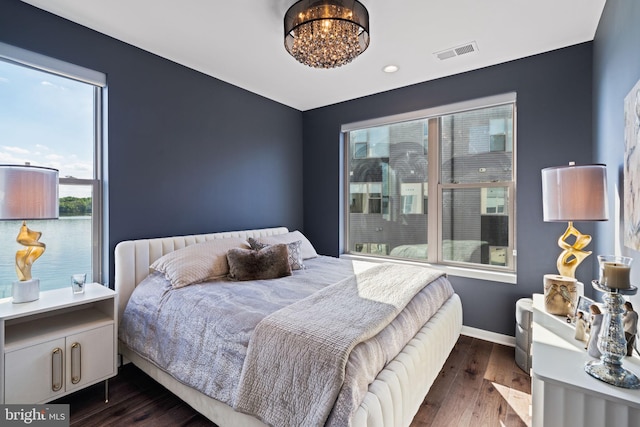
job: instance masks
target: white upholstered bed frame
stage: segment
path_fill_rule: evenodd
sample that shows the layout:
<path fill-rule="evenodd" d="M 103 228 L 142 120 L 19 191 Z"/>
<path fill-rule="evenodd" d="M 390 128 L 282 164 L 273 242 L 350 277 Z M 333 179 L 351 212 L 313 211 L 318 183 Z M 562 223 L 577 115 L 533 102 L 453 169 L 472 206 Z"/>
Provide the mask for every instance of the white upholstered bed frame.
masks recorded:
<path fill-rule="evenodd" d="M 454 294 L 391 362 L 378 375 L 375 381 L 369 386 L 369 390 L 353 419 L 353 426 L 386 427 L 409 426 L 433 382 L 437 376 L 459 336 L 462 326 L 462 307 L 458 295 Z M 119 243 L 115 250 L 115 288 L 118 295 L 119 319 L 134 289 L 149 273 L 149 265 L 165 254 L 192 244 L 210 240 L 234 237 L 260 237 L 288 233 L 287 227 L 272 228 L 208 234 L 127 241 Z M 253 417 L 235 411 L 229 406 L 185 385 L 120 343 L 119 350 L 122 355 L 199 412 L 221 427 L 241 426 L 246 427 L 265 427 L 264 423 Z"/>

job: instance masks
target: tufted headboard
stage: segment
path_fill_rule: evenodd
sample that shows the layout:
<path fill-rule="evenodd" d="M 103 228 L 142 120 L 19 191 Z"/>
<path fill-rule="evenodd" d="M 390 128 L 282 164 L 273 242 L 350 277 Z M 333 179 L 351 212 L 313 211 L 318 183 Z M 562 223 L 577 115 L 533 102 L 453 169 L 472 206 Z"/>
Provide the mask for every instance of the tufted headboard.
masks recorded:
<path fill-rule="evenodd" d="M 118 318 L 121 318 L 129 298 L 135 287 L 145 278 L 149 275 L 149 266 L 156 260 L 166 254 L 190 245 L 216 239 L 222 239 L 236 237 L 246 238 L 251 237 L 255 238 L 288 233 L 288 229 L 284 227 L 236 231 L 196 235 L 180 236 L 149 239 L 133 240 L 120 242 L 115 249 L 115 288 L 118 298 Z"/>

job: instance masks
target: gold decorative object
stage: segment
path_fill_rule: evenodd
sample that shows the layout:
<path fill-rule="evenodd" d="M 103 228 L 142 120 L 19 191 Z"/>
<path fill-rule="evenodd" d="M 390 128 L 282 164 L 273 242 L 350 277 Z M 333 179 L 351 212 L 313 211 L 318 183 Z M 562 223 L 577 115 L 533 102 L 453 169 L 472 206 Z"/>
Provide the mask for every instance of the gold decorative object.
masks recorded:
<path fill-rule="evenodd" d="M 557 266 L 559 275 L 574 278 L 577 266 L 592 252 L 582 250 L 591 242 L 591 236 L 579 232 L 573 225 L 573 221 L 601 221 L 608 220 L 606 166 L 601 164 L 576 166 L 572 161 L 568 166 L 546 168 L 542 170 L 542 183 L 543 217 L 544 221 L 553 221 L 568 222 L 568 227 L 564 233 L 557 241 L 562 251 L 557 260 Z M 573 245 L 569 242 L 571 238 L 575 239 Z"/>
<path fill-rule="evenodd" d="M 31 230 L 26 226 L 26 221 L 23 221 L 20 231 L 16 239 L 17 242 L 26 247 L 25 249 L 18 250 L 15 257 L 16 263 L 16 271 L 20 281 L 32 280 L 31 267 L 34 261 L 40 257 L 44 252 L 46 248 L 45 244 L 39 241 L 42 233 Z"/>
<path fill-rule="evenodd" d="M 368 12 L 363 4 L 355 0 L 302 0 L 297 2 L 289 8 L 284 17 L 285 48 L 296 60 L 306 65 L 317 68 L 332 68 L 341 66 L 350 62 L 367 49 L 369 42 L 369 19 Z"/>
<path fill-rule="evenodd" d="M 593 252 L 582 250 L 590 243 L 592 239 L 590 235 L 583 234 L 574 227 L 572 221 L 568 221 L 568 227 L 563 235 L 558 240 L 558 244 L 561 249 L 563 249 L 557 260 L 557 268 L 560 275 L 568 277 L 575 278 L 575 273 L 577 266 Z M 570 244 L 568 239 L 572 237 L 575 239 L 573 244 Z"/>

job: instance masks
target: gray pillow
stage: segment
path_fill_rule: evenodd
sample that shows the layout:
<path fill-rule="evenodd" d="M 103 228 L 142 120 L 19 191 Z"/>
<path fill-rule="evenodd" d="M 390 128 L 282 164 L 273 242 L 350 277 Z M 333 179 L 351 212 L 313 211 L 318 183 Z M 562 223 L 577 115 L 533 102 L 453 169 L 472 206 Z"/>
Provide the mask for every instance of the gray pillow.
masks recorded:
<path fill-rule="evenodd" d="M 292 270 L 299 270 L 305 268 L 303 261 L 301 249 L 302 241 L 299 240 L 294 242 L 286 243 L 289 253 L 289 263 Z M 249 237 L 247 241 L 248 241 L 250 247 L 255 250 L 259 250 L 272 245 L 271 243 L 265 243 L 257 240 L 253 238 Z"/>
<path fill-rule="evenodd" d="M 287 245 L 283 244 L 276 244 L 264 248 L 257 251 L 238 248 L 232 248 L 227 253 L 227 258 L 229 266 L 229 273 L 228 277 L 233 280 L 243 281 L 248 280 L 255 280 L 272 279 L 291 275 L 291 267 L 289 263 L 289 254 Z"/>
<path fill-rule="evenodd" d="M 287 243 L 298 241 L 302 241 L 301 249 L 302 257 L 304 260 L 317 257 L 318 255 L 314 248 L 310 242 L 301 232 L 296 230 L 292 232 L 281 234 L 260 237 L 254 240 L 260 241 L 259 242 L 268 244 Z"/>

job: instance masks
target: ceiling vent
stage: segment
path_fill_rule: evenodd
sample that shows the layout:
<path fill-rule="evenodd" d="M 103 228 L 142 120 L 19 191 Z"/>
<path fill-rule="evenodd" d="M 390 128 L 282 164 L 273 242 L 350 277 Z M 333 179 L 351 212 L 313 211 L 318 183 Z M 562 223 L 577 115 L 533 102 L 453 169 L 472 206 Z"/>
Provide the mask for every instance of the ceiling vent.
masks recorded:
<path fill-rule="evenodd" d="M 439 60 L 444 60 L 462 55 L 472 53 L 474 53 L 478 51 L 477 45 L 475 41 L 459 46 L 434 53 L 434 54 Z"/>

